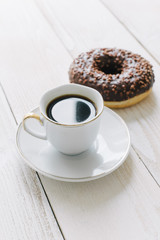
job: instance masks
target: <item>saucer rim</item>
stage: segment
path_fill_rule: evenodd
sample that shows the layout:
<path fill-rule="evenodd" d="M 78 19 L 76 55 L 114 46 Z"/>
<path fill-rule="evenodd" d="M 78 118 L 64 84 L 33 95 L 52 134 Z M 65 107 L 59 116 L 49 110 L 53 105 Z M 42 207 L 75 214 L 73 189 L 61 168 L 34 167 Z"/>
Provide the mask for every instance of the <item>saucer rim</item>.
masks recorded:
<path fill-rule="evenodd" d="M 17 128 L 16 135 L 16 139 L 15 137 L 16 143 L 16 147 L 18 151 L 18 152 L 26 164 L 32 168 L 32 169 L 46 177 L 56 180 L 66 182 L 85 182 L 98 179 L 99 178 L 106 176 L 113 172 L 121 166 L 124 162 L 129 154 L 130 149 L 131 145 L 131 142 L 129 130 L 124 120 L 116 113 L 109 108 L 105 106 L 103 111 L 108 111 L 113 115 L 120 120 L 125 128 L 127 134 L 128 140 L 128 144 L 125 152 L 123 156 L 116 165 L 113 166 L 109 171 L 105 171 L 102 173 L 98 174 L 95 176 L 91 176 L 79 178 L 74 178 L 55 176 L 57 175 L 50 174 L 39 169 L 26 158 L 20 148 L 19 143 L 19 137 L 20 131 L 22 127 L 22 122 L 20 122 Z M 30 111 L 32 111 L 33 112 L 40 109 L 37 107 Z"/>

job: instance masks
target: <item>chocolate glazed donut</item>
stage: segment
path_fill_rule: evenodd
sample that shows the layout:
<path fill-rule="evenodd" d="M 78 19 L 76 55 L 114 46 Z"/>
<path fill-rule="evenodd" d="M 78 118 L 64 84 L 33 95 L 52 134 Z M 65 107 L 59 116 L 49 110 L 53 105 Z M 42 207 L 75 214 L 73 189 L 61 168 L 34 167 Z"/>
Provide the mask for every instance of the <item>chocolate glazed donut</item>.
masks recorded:
<path fill-rule="evenodd" d="M 85 53 L 80 54 L 73 62 L 70 67 L 69 72 L 70 83 L 76 83 L 88 86 L 94 88 L 99 91 L 102 95 L 104 100 L 104 104 L 109 107 L 116 108 L 121 108 L 130 106 L 140 101 L 147 96 L 150 92 L 152 88 L 154 81 L 154 74 L 151 66 L 149 62 L 138 54 L 134 54 L 126 50 L 118 49 L 100 48 L 102 49 L 95 49 Z"/>

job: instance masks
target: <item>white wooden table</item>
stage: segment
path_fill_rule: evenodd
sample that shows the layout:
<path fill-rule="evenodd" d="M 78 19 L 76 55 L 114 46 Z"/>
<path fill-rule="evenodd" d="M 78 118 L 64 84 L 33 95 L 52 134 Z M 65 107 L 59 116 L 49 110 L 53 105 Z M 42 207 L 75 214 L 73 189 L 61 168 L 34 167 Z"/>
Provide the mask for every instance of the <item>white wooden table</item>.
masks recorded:
<path fill-rule="evenodd" d="M 60 240 L 64 239 L 71 240 L 107 240 L 160 240 L 160 106 L 159 82 L 160 68 L 160 2 L 156 0 L 136 0 L 132 1 L 122 0 L 82 0 L 78 1 L 70 0 L 1 0 L 0 5 L 0 133 L 1 138 L 0 145 L 0 240 L 34 239 L 47 240 L 53 239 Z M 18 154 L 15 145 L 15 135 L 18 123 L 20 123 L 25 113 L 38 106 L 40 97 L 46 90 L 68 82 L 68 68 L 73 59 L 80 53 L 96 47 L 114 47 L 127 49 L 140 54 L 151 62 L 154 68 L 156 79 L 153 90 L 150 96 L 140 103 L 132 107 L 116 111 L 126 122 L 130 131 L 132 144 L 129 156 L 123 165 L 113 173 L 98 180 L 84 183 L 66 183 L 53 180 L 40 175 L 28 167 L 22 160 Z"/>

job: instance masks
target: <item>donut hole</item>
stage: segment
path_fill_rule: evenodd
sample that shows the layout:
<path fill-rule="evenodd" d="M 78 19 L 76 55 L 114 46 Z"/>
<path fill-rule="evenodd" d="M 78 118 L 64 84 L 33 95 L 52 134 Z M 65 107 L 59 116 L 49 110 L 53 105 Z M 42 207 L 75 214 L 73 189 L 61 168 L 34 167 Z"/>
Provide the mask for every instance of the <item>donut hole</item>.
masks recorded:
<path fill-rule="evenodd" d="M 122 60 L 120 59 L 116 59 L 115 57 L 109 56 L 102 56 L 104 57 L 99 57 L 99 58 L 95 60 L 95 63 L 97 70 L 104 72 L 106 74 L 121 74 L 122 70 Z"/>

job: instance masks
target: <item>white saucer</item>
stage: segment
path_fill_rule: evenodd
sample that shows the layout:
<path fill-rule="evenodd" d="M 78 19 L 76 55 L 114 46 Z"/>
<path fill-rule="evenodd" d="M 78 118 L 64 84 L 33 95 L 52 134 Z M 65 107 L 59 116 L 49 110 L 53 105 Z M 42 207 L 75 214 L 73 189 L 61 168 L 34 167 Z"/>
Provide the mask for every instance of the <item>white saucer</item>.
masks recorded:
<path fill-rule="evenodd" d="M 34 137 L 27 133 L 23 128 L 22 123 L 18 127 L 16 138 L 16 143 L 20 154 L 26 163 L 32 168 L 38 172 L 48 177 L 58 180 L 72 182 L 80 182 L 92 180 L 102 177 L 112 172 L 120 166 L 124 161 L 128 155 L 130 146 L 130 137 L 128 129 L 124 121 L 114 112 L 108 108 L 104 107 L 104 110 L 102 118 L 100 131 L 98 135 L 97 139 L 91 148 L 87 151 L 81 154 L 74 156 L 69 156 L 59 153 L 49 142 L 45 140 L 41 140 Z M 29 123 L 31 127 L 37 127 L 41 132 L 43 128 L 35 120 L 30 120 Z M 39 113 L 39 109 L 37 108 L 31 112 Z"/>

